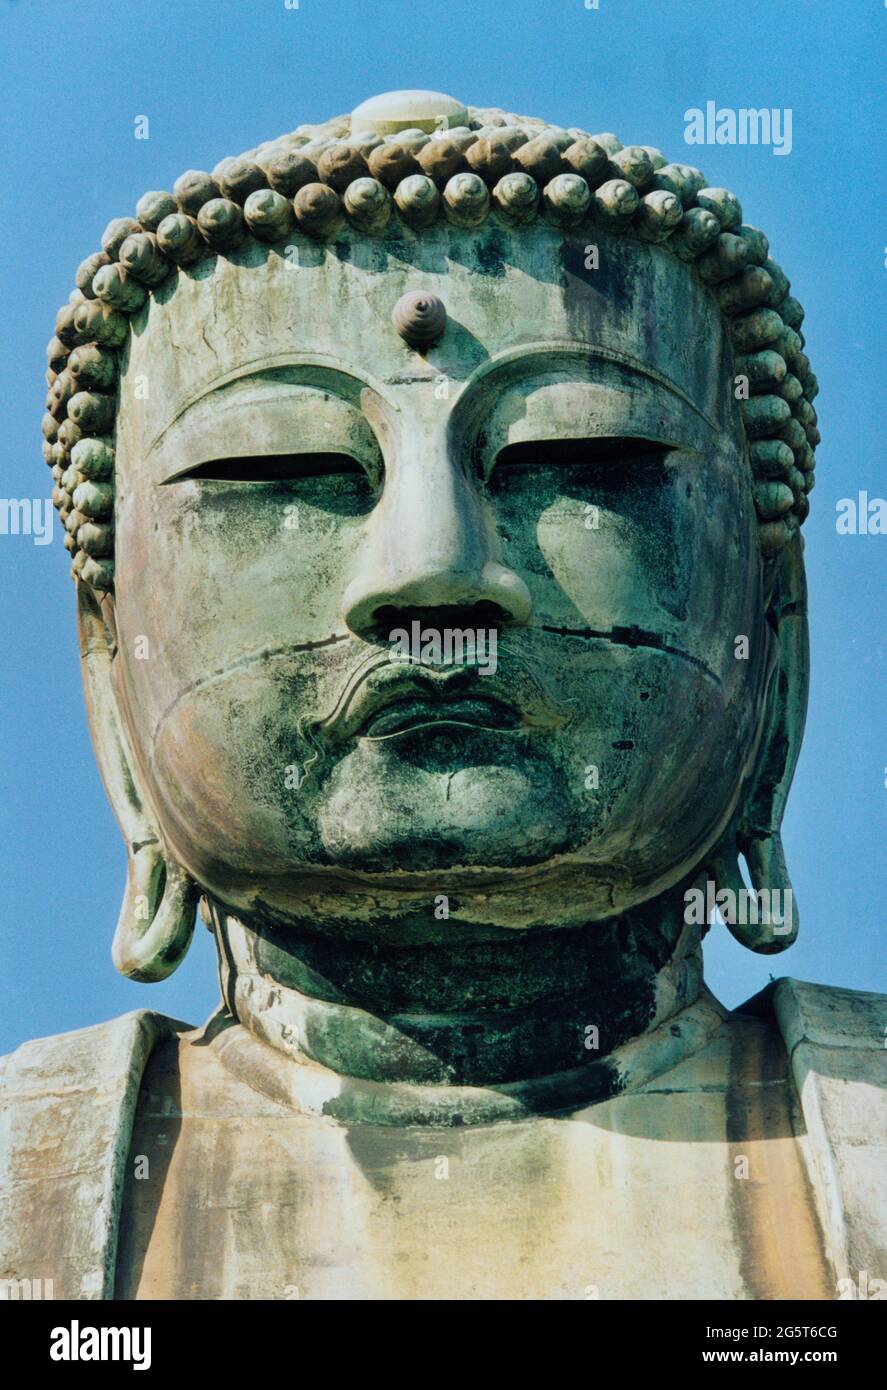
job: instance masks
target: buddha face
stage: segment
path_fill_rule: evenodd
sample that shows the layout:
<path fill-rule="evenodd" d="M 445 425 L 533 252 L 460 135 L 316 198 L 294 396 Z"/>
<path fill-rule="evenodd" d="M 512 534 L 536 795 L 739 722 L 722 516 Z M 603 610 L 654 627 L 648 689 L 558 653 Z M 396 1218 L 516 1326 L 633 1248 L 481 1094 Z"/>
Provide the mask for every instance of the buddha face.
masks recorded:
<path fill-rule="evenodd" d="M 465 919 L 517 927 L 609 917 L 664 891 L 695 866 L 728 821 L 755 750 L 771 658 L 751 485 L 728 348 L 717 308 L 684 266 L 658 248 L 600 239 L 597 258 L 544 225 L 511 234 L 491 224 L 478 233 L 442 230 L 400 240 L 249 249 L 178 273 L 137 318 L 121 383 L 117 449 L 116 691 L 142 779 L 173 853 L 198 882 L 236 912 L 283 924 L 305 916 L 366 916 L 374 904 L 455 895 Z M 424 356 L 410 349 L 392 325 L 393 305 L 410 289 L 439 295 L 449 316 L 442 340 Z"/>

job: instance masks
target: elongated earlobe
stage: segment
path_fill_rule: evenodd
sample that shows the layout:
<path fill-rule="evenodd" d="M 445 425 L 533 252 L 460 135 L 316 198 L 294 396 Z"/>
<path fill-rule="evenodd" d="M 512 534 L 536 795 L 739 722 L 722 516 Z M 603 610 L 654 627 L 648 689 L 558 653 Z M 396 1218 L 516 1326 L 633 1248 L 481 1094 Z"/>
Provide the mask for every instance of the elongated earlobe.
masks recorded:
<path fill-rule="evenodd" d="M 78 583 L 78 617 L 85 693 L 91 732 L 103 781 L 127 846 L 127 883 L 111 952 L 116 967 L 124 975 L 143 982 L 155 982 L 170 976 L 184 957 L 193 934 L 199 889 L 163 843 L 156 817 L 144 791 L 113 690 L 112 665 L 116 648 L 113 598 L 107 594 L 100 602 L 86 584 Z"/>
<path fill-rule="evenodd" d="M 198 890 L 191 879 L 175 861 L 165 857 L 158 843 L 140 845 L 129 853 L 126 888 L 112 947 L 112 958 L 117 969 L 127 977 L 144 982 L 155 982 L 165 978 L 175 970 L 187 951 L 194 929 Z"/>
<path fill-rule="evenodd" d="M 735 901 L 749 903 L 737 856 L 743 854 L 758 904 L 756 912 L 745 913 L 746 920 L 726 921 L 735 938 L 754 951 L 767 954 L 783 951 L 795 941 L 799 927 L 799 915 L 782 845 L 781 824 L 803 737 L 809 680 L 809 654 L 806 586 L 801 538 L 797 532 L 780 556 L 768 616 L 779 643 L 778 659 L 769 688 L 760 744 L 754 770 L 747 784 L 738 814 L 707 863 L 718 890 L 730 889 Z"/>
<path fill-rule="evenodd" d="M 723 920 L 734 938 L 747 948 L 761 954 L 775 954 L 792 945 L 798 934 L 799 919 L 791 883 L 785 863 L 781 840 L 778 833 L 764 840 L 756 840 L 744 853 L 752 888 L 746 888 L 739 866 L 737 849 L 722 841 L 718 854 L 709 860 L 708 869 L 716 888 L 715 895 Z M 726 892 L 729 907 L 722 906 Z"/>

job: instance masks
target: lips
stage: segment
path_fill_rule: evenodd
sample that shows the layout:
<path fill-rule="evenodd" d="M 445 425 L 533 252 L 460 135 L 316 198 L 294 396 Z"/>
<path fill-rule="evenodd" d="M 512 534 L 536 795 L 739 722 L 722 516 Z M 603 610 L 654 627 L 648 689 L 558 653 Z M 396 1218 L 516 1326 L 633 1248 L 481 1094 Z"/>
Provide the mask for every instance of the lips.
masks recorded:
<path fill-rule="evenodd" d="M 570 716 L 551 701 L 535 674 L 520 660 L 504 662 L 496 673 L 485 672 L 473 663 L 444 669 L 392 662 L 387 655 L 375 654 L 353 672 L 330 714 L 312 724 L 313 734 L 322 742 L 339 743 L 357 738 L 375 740 L 401 737 L 424 728 L 460 727 L 489 730 L 502 734 L 557 728 Z"/>
<path fill-rule="evenodd" d="M 426 698 L 394 699 L 372 714 L 356 732 L 355 736 L 372 740 L 390 739 L 430 727 L 461 726 L 500 732 L 513 730 L 521 725 L 521 717 L 513 707 L 498 699 L 484 696 L 461 698 L 440 696 L 436 699 Z"/>

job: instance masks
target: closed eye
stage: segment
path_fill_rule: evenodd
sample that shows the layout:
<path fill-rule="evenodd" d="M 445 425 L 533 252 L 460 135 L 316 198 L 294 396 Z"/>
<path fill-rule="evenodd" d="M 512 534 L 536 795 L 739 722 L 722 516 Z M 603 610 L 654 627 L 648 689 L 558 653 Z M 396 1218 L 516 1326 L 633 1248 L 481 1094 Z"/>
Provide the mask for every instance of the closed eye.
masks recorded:
<path fill-rule="evenodd" d="M 198 480 L 236 482 L 275 482 L 306 478 L 316 478 L 356 474 L 366 480 L 366 470 L 354 457 L 342 452 L 326 452 L 279 455 L 260 455 L 218 459 L 202 463 L 177 474 L 167 481 Z"/>
<path fill-rule="evenodd" d="M 557 439 L 520 442 L 504 447 L 495 458 L 494 471 L 537 469 L 541 467 L 567 468 L 592 466 L 602 470 L 651 462 L 660 463 L 676 446 L 657 441 L 631 437 L 589 437 L 574 439 Z"/>

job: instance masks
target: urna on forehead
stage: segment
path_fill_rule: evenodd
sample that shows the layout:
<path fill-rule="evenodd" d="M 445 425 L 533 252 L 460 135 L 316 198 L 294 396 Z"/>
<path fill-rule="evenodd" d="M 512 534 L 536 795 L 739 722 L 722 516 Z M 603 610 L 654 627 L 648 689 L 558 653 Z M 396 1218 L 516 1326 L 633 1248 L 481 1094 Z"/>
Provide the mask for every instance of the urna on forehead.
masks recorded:
<path fill-rule="evenodd" d="M 623 146 L 615 136 L 554 127 L 536 119 L 468 107 L 437 92 L 399 92 L 371 99 L 347 117 L 297 130 L 204 172 L 189 170 L 166 192 L 146 193 L 132 217 L 112 220 L 97 252 L 80 264 L 71 301 L 60 310 L 50 347 L 44 441 L 75 576 L 99 590 L 113 588 L 114 437 L 120 368 L 143 334 L 152 374 L 167 371 L 158 395 L 183 400 L 216 373 L 237 369 L 255 357 L 311 350 L 355 362 L 354 337 L 361 334 L 378 371 L 393 370 L 407 348 L 427 362 L 446 353 L 446 372 L 465 375 L 512 341 L 578 337 L 615 356 L 636 357 L 704 409 L 714 407 L 722 368 L 738 381 L 765 560 L 774 559 L 808 513 L 818 432 L 812 402 L 817 392 L 800 331 L 803 312 L 761 232 L 746 224 L 737 197 L 651 146 Z M 146 346 L 189 313 L 200 322 L 188 343 L 192 361 Z M 414 305 L 397 303 L 410 290 L 439 297 L 447 314 L 424 341 Z M 253 277 L 266 277 L 257 296 Z"/>

